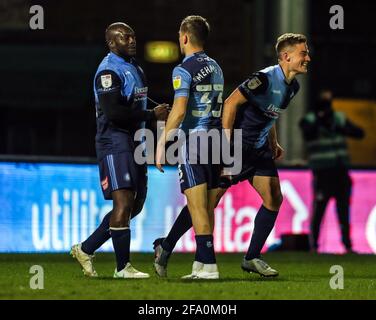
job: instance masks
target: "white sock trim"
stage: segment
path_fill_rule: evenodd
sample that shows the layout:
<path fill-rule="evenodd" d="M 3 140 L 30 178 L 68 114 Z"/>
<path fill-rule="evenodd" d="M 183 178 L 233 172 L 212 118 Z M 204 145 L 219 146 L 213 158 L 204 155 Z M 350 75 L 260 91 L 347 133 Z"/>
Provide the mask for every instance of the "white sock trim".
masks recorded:
<path fill-rule="evenodd" d="M 130 229 L 129 227 L 123 227 L 119 228 L 111 227 L 109 229 L 111 230 L 118 231 Z"/>

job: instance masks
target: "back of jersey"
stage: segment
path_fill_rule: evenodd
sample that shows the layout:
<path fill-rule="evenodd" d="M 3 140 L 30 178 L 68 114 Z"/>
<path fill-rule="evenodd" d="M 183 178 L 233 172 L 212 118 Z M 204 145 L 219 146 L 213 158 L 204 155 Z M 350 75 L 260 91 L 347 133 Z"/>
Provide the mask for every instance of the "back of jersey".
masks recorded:
<path fill-rule="evenodd" d="M 209 57 L 203 52 L 199 52 L 185 58 L 182 64 L 175 68 L 173 74 L 173 84 L 175 91 L 175 97 L 184 96 L 189 98 L 185 117 L 180 127 L 187 135 L 190 130 L 200 130 L 221 129 L 221 117 L 223 101 L 222 99 L 224 83 L 223 73 L 217 62 Z"/>

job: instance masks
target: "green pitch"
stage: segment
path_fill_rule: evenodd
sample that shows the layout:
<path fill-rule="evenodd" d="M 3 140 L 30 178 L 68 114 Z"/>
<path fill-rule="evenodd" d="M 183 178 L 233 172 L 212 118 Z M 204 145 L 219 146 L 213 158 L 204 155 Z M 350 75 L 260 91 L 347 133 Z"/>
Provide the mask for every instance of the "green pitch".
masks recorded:
<path fill-rule="evenodd" d="M 190 273 L 193 254 L 174 254 L 169 262 L 169 279 L 159 279 L 154 273 L 152 268 L 153 254 L 132 254 L 132 262 L 135 267 L 145 272 L 150 272 L 152 278 L 140 280 L 116 280 L 111 277 L 115 267 L 113 254 L 97 254 L 94 263 L 100 278 L 93 279 L 85 278 L 82 273 L 78 263 L 67 254 L 0 254 L 0 299 L 169 299 L 228 299 L 232 300 L 263 299 L 376 299 L 376 256 L 370 255 L 318 255 L 296 252 L 277 252 L 264 255 L 265 260 L 273 267 L 279 270 L 280 276 L 276 278 L 262 278 L 257 275 L 244 273 L 240 268 L 242 254 L 218 254 L 217 258 L 221 279 L 213 281 L 182 281 L 179 277 Z M 33 265 L 39 265 L 43 267 L 44 273 L 44 290 L 30 290 L 30 280 L 33 275 L 28 272 Z M 330 274 L 329 270 L 332 265 L 339 265 L 343 267 L 344 273 L 344 289 L 334 290 L 330 288 L 330 278 L 335 274 Z"/>

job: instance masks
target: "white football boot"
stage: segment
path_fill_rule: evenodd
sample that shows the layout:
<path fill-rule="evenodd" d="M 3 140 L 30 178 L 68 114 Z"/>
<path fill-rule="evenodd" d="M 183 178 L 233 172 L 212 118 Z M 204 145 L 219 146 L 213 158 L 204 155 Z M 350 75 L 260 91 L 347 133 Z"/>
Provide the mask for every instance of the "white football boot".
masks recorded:
<path fill-rule="evenodd" d="M 76 244 L 71 247 L 71 249 L 70 254 L 71 254 L 73 258 L 77 259 L 77 260 L 80 264 L 82 266 L 84 275 L 90 277 L 97 277 L 98 275 L 94 268 L 93 263 L 93 261 L 94 255 L 89 255 L 82 251 L 81 246 L 81 242 L 80 244 Z"/>
<path fill-rule="evenodd" d="M 204 264 L 202 262 L 194 261 L 192 267 L 192 273 L 188 275 L 181 277 L 181 279 L 194 279 L 199 271 L 203 268 Z"/>
<path fill-rule="evenodd" d="M 219 274 L 217 264 L 203 264 L 203 266 L 196 274 L 194 278 L 195 279 L 219 279 Z"/>
<path fill-rule="evenodd" d="M 205 264 L 201 262 L 195 261 L 194 262 L 192 268 L 192 273 L 188 275 L 182 277 L 182 279 L 217 279 L 219 278 L 219 274 L 218 269 L 216 264 Z"/>
<path fill-rule="evenodd" d="M 257 273 L 262 276 L 265 277 L 275 277 L 279 275 L 278 271 L 274 269 L 273 269 L 264 261 L 258 258 L 255 258 L 251 260 L 246 260 L 244 257 L 241 266 L 241 268 L 245 271 L 249 273 L 253 273 L 251 272 Z"/>
<path fill-rule="evenodd" d="M 117 269 L 115 269 L 113 277 L 115 278 L 119 278 L 136 279 L 148 278 L 151 276 L 147 273 L 144 273 L 137 270 L 128 262 L 125 267 L 125 268 L 120 271 L 117 271 Z"/>

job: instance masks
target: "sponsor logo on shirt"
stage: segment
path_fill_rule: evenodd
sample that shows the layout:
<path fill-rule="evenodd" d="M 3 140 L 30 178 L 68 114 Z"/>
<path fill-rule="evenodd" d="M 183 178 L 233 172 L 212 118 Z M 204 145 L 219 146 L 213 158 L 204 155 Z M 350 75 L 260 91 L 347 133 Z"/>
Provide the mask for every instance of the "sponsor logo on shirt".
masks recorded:
<path fill-rule="evenodd" d="M 147 98 L 148 88 L 149 87 L 135 87 L 134 94 L 134 101 L 139 101 L 143 100 Z"/>
<path fill-rule="evenodd" d="M 142 88 L 136 87 L 135 90 L 135 94 L 147 94 L 148 90 L 148 87 L 140 87 Z"/>
<path fill-rule="evenodd" d="M 286 109 L 279 108 L 275 106 L 272 104 L 270 104 L 267 108 L 266 112 L 264 114 L 269 117 L 275 119 L 277 119 L 278 118 L 280 113 L 281 113 Z"/>

